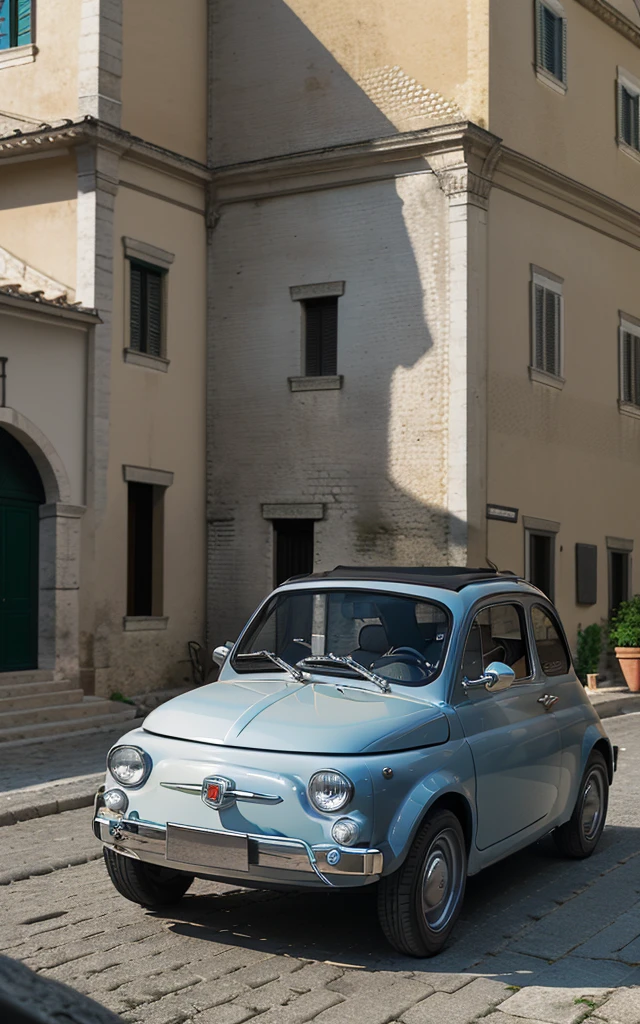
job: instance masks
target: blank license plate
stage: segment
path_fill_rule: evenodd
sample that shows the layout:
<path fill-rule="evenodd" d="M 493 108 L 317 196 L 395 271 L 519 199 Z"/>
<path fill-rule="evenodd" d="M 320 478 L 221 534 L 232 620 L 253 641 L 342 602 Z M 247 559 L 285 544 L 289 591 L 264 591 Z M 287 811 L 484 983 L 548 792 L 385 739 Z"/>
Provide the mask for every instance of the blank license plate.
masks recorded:
<path fill-rule="evenodd" d="M 176 861 L 212 869 L 249 870 L 248 855 L 248 836 L 214 833 L 170 823 L 167 825 L 166 854 L 167 860 Z"/>

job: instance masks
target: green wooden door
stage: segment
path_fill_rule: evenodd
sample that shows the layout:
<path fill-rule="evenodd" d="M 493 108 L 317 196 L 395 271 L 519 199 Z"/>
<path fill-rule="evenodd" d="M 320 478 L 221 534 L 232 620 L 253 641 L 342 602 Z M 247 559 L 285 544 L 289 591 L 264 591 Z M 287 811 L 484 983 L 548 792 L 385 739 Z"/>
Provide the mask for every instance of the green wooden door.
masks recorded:
<path fill-rule="evenodd" d="M 15 671 L 37 667 L 38 655 L 37 643 L 38 631 L 38 561 L 39 505 L 45 500 L 42 484 L 32 459 L 12 435 L 0 427 L 0 671 Z"/>

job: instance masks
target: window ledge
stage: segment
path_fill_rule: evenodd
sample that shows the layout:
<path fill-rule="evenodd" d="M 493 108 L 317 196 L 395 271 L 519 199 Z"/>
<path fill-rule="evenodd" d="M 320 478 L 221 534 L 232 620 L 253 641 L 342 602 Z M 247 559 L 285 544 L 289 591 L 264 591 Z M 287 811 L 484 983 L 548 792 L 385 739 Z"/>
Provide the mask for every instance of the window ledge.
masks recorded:
<path fill-rule="evenodd" d="M 621 152 L 630 157 L 636 161 L 640 162 L 640 151 L 631 146 L 622 139 L 617 139 L 618 148 Z"/>
<path fill-rule="evenodd" d="M 167 372 L 170 362 L 168 359 L 141 352 L 135 349 L 125 348 L 123 351 L 123 357 L 125 362 L 163 372 Z"/>
<path fill-rule="evenodd" d="M 123 627 L 124 631 L 151 631 L 166 630 L 168 623 L 168 617 L 162 616 L 125 616 L 123 619 Z"/>
<path fill-rule="evenodd" d="M 640 419 L 640 406 L 634 405 L 633 403 L 625 402 L 619 399 L 618 404 L 619 412 L 624 415 Z"/>
<path fill-rule="evenodd" d="M 287 378 L 291 392 L 329 390 L 337 390 L 342 388 L 343 384 L 343 375 L 337 375 L 335 376 L 315 376 L 293 377 Z"/>
<path fill-rule="evenodd" d="M 563 95 L 567 93 L 567 84 L 558 79 L 544 68 L 536 66 L 535 70 L 538 80 L 556 92 Z"/>
<path fill-rule="evenodd" d="M 32 43 L 17 47 L 14 47 L 0 51 L 0 69 L 8 67 L 12 67 L 34 62 L 38 51 L 36 45 Z"/>
<path fill-rule="evenodd" d="M 550 386 L 559 390 L 562 390 L 565 384 L 565 379 L 532 366 L 528 366 L 530 380 Z"/>

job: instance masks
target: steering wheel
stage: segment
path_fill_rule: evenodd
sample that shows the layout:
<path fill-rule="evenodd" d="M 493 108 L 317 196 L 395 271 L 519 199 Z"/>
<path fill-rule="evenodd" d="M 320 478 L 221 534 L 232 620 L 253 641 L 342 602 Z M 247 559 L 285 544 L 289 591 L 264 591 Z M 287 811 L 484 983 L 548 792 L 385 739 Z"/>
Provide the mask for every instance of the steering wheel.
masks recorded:
<path fill-rule="evenodd" d="M 411 666 L 418 670 L 423 676 L 426 679 L 432 671 L 432 667 L 425 657 L 416 649 L 408 646 L 403 646 L 392 648 L 384 655 L 370 666 L 373 670 L 387 666 L 394 662 Z"/>

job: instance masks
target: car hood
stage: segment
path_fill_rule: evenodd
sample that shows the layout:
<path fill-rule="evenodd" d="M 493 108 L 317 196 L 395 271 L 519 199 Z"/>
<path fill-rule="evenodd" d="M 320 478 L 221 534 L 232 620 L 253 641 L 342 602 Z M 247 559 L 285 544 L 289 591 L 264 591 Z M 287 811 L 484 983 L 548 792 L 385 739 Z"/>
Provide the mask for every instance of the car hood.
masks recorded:
<path fill-rule="evenodd" d="M 235 680 L 213 683 L 175 698 L 151 712 L 142 727 L 149 732 L 174 738 L 234 747 L 309 753 L 343 754 L 388 752 L 441 744 L 447 741 L 449 734 L 448 719 L 441 708 L 422 699 L 392 693 L 385 694 L 348 683 L 309 683 Z"/>

